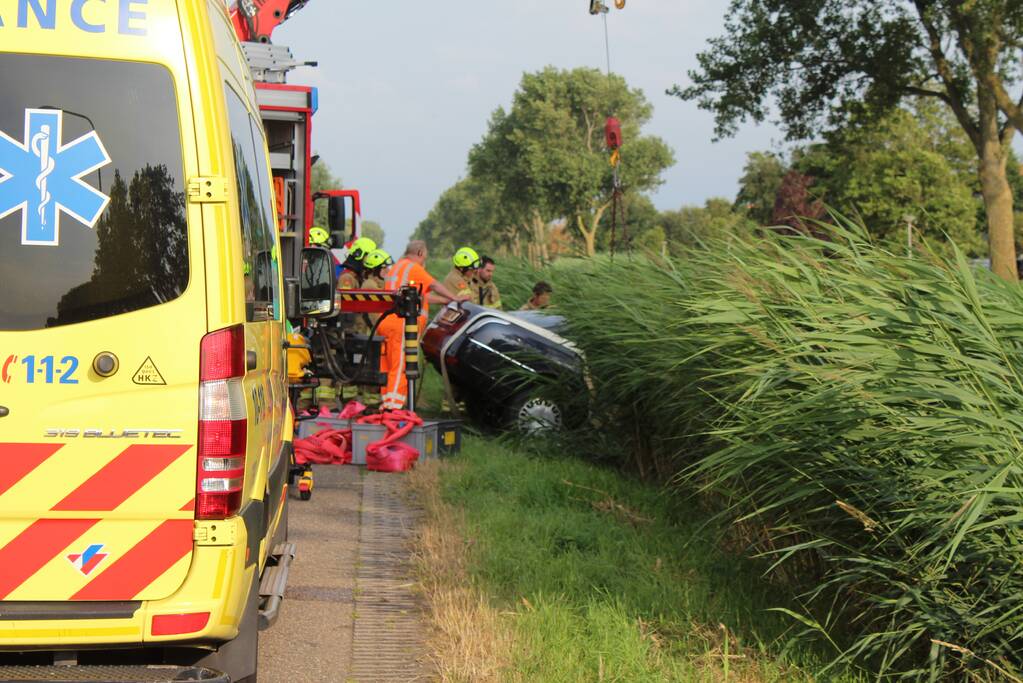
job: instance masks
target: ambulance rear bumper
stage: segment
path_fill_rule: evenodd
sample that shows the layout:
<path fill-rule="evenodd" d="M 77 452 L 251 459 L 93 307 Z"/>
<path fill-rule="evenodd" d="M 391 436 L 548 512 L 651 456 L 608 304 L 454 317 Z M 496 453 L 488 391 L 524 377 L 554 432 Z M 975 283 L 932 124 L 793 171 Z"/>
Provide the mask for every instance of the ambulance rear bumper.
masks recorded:
<path fill-rule="evenodd" d="M 15 683 L 32 683 L 44 681 L 48 683 L 175 683 L 184 682 L 231 683 L 230 677 L 220 672 L 200 667 L 189 667 L 155 665 L 151 666 L 0 666 L 0 680 Z"/>

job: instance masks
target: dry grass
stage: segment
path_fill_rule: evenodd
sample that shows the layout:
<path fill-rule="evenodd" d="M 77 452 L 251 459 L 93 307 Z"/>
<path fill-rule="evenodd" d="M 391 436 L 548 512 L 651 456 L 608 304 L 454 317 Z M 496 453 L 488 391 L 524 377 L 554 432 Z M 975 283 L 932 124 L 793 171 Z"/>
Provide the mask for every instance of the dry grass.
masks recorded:
<path fill-rule="evenodd" d="M 419 529 L 413 560 L 429 610 L 433 630 L 428 643 L 431 658 L 441 681 L 483 683 L 502 680 L 502 671 L 507 668 L 514 641 L 512 630 L 489 603 L 481 590 L 471 582 L 467 569 L 467 544 L 461 512 L 444 503 L 440 495 L 440 469 L 457 465 L 435 461 L 420 462 L 408 476 L 410 490 L 424 510 L 424 517 Z"/>

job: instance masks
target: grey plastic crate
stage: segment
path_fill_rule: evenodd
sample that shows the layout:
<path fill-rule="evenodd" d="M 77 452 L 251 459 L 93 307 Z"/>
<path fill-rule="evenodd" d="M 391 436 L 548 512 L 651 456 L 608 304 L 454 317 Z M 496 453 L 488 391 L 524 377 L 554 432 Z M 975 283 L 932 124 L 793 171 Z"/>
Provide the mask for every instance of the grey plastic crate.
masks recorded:
<path fill-rule="evenodd" d="M 462 422 L 459 420 L 444 420 L 437 423 L 437 453 L 439 457 L 445 457 L 459 453 L 461 449 L 462 439 Z"/>
<path fill-rule="evenodd" d="M 436 421 L 427 421 L 421 426 L 417 426 L 400 441 L 418 450 L 422 459 L 438 457 L 438 433 Z M 353 464 L 366 465 L 366 450 L 369 445 L 381 440 L 386 436 L 387 430 L 383 425 L 361 424 L 356 423 L 352 426 L 353 434 Z"/>
<path fill-rule="evenodd" d="M 351 428 L 352 423 L 352 419 L 322 418 L 299 421 L 297 433 L 298 438 L 305 438 L 326 429 L 345 430 Z"/>
<path fill-rule="evenodd" d="M 380 440 L 386 436 L 387 430 L 383 425 L 365 424 L 356 423 L 352 425 L 353 434 L 352 439 L 352 464 L 359 465 L 366 465 L 366 450 L 369 444 L 373 443 Z"/>

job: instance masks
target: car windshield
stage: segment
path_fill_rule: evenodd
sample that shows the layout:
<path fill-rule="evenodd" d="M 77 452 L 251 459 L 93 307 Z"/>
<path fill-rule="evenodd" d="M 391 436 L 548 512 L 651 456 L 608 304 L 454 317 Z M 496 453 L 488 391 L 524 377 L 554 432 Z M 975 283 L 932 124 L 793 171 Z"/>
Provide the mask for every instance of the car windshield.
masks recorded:
<path fill-rule="evenodd" d="M 0 297 L 0 330 L 26 330 L 58 326 L 112 316 L 164 303 L 183 294 L 189 279 L 182 154 L 174 87 L 170 72 L 158 65 L 35 55 L 0 54 L 0 81 L 5 95 L 0 99 L 0 278 L 5 296 Z"/>

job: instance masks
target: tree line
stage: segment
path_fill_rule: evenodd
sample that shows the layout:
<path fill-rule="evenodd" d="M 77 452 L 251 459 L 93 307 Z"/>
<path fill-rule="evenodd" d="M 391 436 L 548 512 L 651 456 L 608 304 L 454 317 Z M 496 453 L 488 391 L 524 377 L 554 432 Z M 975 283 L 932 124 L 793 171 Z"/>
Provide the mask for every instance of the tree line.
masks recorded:
<path fill-rule="evenodd" d="M 415 233 L 443 250 L 467 243 L 540 261 L 565 253 L 591 255 L 601 250 L 637 245 L 666 253 L 711 232 L 780 224 L 806 233 L 829 209 L 863 223 L 880 242 L 889 246 L 926 241 L 941 249 L 952 239 L 973 257 L 990 256 L 993 270 L 1006 279 L 1016 279 L 1016 232 L 1021 186 L 1018 160 L 1011 149 L 1015 130 L 1023 130 L 1023 98 L 1011 92 L 1023 82 L 1023 3 L 1013 0 L 843 0 L 825 3 L 796 0 L 731 0 L 722 37 L 710 40 L 688 82 L 668 91 L 713 113 L 718 137 L 734 134 L 740 123 L 774 117 L 787 135 L 788 150 L 759 152 L 749 155 L 736 200 L 712 199 L 702 206 L 658 213 L 647 196 L 675 158 L 665 141 L 641 133 L 653 110 L 643 94 L 614 74 L 610 78 L 593 69 L 558 70 L 552 67 L 524 75 L 509 109 L 495 110 L 484 137 L 468 154 L 466 177 L 444 192 Z M 625 136 L 621 176 L 627 204 L 627 229 L 610 221 L 612 171 L 602 139 L 603 121 L 611 113 L 622 120 Z"/>
<path fill-rule="evenodd" d="M 832 2 L 807 2 L 803 0 L 731 0 L 723 36 L 711 40 L 708 48 L 698 55 L 699 67 L 688 74 L 692 84 L 673 88 L 673 93 L 714 113 L 718 136 L 732 135 L 741 121 L 761 122 L 774 112 L 790 140 L 808 140 L 827 132 L 878 121 L 909 104 L 932 102 L 950 114 L 967 140 L 984 210 L 987 243 L 993 270 L 1005 279 L 1017 280 L 1014 226 L 1014 199 L 1009 178 L 1011 146 L 1015 130 L 1023 130 L 1023 98 L 1010 92 L 1020 84 L 1023 49 L 1023 4 L 1016 0 L 840 0 Z"/>

